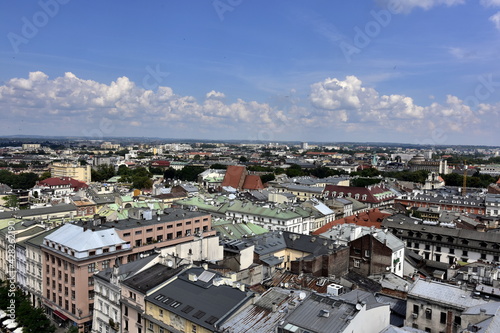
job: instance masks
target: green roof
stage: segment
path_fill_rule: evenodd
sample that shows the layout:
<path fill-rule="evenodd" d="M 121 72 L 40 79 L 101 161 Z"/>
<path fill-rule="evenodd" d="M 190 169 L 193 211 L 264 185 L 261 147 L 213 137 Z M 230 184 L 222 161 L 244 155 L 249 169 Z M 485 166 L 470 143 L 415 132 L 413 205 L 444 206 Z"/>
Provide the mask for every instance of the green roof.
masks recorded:
<path fill-rule="evenodd" d="M 258 226 L 252 223 L 233 223 L 227 220 L 222 219 L 220 220 L 213 220 L 212 225 L 219 234 L 221 238 L 236 239 L 242 239 L 245 235 L 249 237 L 254 235 L 258 235 L 263 234 L 269 232 L 269 230 Z"/>

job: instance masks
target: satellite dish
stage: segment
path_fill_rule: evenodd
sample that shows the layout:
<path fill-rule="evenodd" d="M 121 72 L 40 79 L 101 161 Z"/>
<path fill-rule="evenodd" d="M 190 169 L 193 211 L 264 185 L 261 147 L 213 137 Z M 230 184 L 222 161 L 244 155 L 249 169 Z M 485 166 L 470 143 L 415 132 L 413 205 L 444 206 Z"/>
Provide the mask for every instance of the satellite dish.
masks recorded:
<path fill-rule="evenodd" d="M 359 303 L 357 303 L 356 306 L 356 310 L 360 311 L 362 309 L 362 305 Z"/>
<path fill-rule="evenodd" d="M 173 265 L 173 262 L 170 260 L 167 261 L 167 266 L 170 267 L 174 266 Z"/>
<path fill-rule="evenodd" d="M 304 300 L 306 297 L 306 293 L 304 292 L 300 292 L 299 297 L 300 300 Z"/>

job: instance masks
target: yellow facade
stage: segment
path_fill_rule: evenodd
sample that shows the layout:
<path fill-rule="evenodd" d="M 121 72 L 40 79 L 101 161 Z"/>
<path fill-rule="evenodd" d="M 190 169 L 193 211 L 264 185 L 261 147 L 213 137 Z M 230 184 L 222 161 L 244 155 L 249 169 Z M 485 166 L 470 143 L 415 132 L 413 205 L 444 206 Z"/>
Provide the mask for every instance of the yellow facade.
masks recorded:
<path fill-rule="evenodd" d="M 181 317 L 176 314 L 147 301 L 146 302 L 146 311 L 145 322 L 147 331 L 155 333 L 164 333 L 168 332 L 173 328 L 178 331 L 185 332 L 208 333 L 212 331 L 200 326 L 189 320 Z"/>
<path fill-rule="evenodd" d="M 77 180 L 84 182 L 88 184 L 91 182 L 91 165 L 80 165 L 73 163 L 65 163 L 57 162 L 52 164 L 50 168 L 51 170 L 51 176 L 56 178 L 61 177 L 70 177 Z"/>

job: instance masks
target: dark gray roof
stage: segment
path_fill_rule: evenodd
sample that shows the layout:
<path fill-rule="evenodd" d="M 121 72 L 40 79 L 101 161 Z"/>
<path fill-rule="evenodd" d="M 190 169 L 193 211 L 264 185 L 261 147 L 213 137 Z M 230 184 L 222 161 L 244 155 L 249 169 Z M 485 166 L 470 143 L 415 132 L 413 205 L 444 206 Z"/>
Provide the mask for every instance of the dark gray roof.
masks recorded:
<path fill-rule="evenodd" d="M 41 233 L 35 236 L 28 239 L 25 243 L 30 246 L 38 247 L 39 248 L 41 244 L 42 244 L 45 237 L 49 235 L 53 232 L 57 230 L 60 227 L 56 227 L 56 228 L 51 229 Z"/>
<path fill-rule="evenodd" d="M 304 300 L 300 307 L 298 307 L 286 318 L 284 323 L 279 327 L 286 327 L 290 324 L 301 328 L 307 331 L 316 332 L 342 332 L 350 322 L 359 312 L 356 308 L 358 301 L 365 301 L 367 309 L 380 306 L 389 306 L 387 305 L 378 303 L 373 295 L 362 291 L 356 290 L 342 295 L 339 297 L 314 294 Z M 324 312 L 329 314 L 323 317 Z"/>
<path fill-rule="evenodd" d="M 220 275 L 214 272 L 206 271 L 202 268 L 192 268 L 178 275 L 178 278 L 146 297 L 146 301 L 153 303 L 175 314 L 209 330 L 214 332 L 216 323 L 248 300 L 253 295 L 227 285 L 216 286 L 211 282 Z M 197 281 L 190 281 L 187 274 L 195 274 L 197 277 Z M 205 274 L 206 278 L 202 278 L 202 274 Z"/>
<path fill-rule="evenodd" d="M 118 269 L 118 273 L 122 280 L 126 279 L 134 274 L 155 259 L 160 255 L 155 253 L 144 258 L 139 259 L 125 264 L 119 265 Z M 109 282 L 113 271 L 113 266 L 102 271 L 95 275 L 97 277 Z"/>
<path fill-rule="evenodd" d="M 150 220 L 136 219 L 130 218 L 122 220 L 116 221 L 110 221 L 91 227 L 95 230 L 113 228 L 120 230 L 124 230 L 142 226 L 152 225 L 176 221 L 184 219 L 188 219 L 210 215 L 207 213 L 195 211 L 191 211 L 182 209 L 165 209 L 165 213 L 160 215 L 155 215 L 153 212 L 153 218 Z M 84 226 L 86 222 L 82 221 L 78 221 L 77 225 Z"/>
<path fill-rule="evenodd" d="M 38 216 L 43 216 L 44 215 L 65 212 L 69 212 L 73 211 L 76 212 L 76 206 L 72 204 L 64 204 L 62 205 L 58 205 L 50 207 L 46 207 L 31 209 L 26 209 L 14 211 L 4 212 L 0 212 L 0 219 L 5 219 L 14 217 L 17 218 L 24 218 Z"/>
<path fill-rule="evenodd" d="M 149 290 L 154 288 L 163 282 L 168 280 L 177 274 L 182 271 L 183 267 L 173 268 L 168 267 L 161 264 L 155 264 L 155 265 L 127 279 L 122 282 L 125 286 L 129 287 L 144 294 Z"/>
<path fill-rule="evenodd" d="M 421 220 L 415 219 L 402 214 L 398 214 L 385 218 L 382 223 L 382 226 L 390 229 L 393 233 L 399 237 L 406 232 L 411 231 L 415 233 L 418 232 L 428 234 L 433 234 L 442 236 L 443 238 L 452 237 L 455 239 L 465 239 L 469 241 L 482 241 L 496 243 L 500 242 L 500 235 L 496 233 L 485 232 L 481 232 L 473 230 L 453 228 L 429 225 L 424 225 Z M 395 232 L 392 230 L 401 230 L 401 232 Z"/>

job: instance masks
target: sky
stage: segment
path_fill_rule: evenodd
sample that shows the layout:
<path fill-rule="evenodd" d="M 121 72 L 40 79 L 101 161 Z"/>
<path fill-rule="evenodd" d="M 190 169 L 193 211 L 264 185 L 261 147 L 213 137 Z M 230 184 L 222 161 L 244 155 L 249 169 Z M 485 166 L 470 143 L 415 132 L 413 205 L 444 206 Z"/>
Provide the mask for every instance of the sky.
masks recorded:
<path fill-rule="evenodd" d="M 37 1 L 1 1 L 0 7 L 0 135 L 78 136 L 96 140 L 111 137 L 155 137 L 184 139 L 328 142 L 392 142 L 433 145 L 500 145 L 500 0 L 368 0 L 346 1 L 316 0 L 216 0 L 194 1 L 152 0 L 148 1 L 41 0 Z"/>

